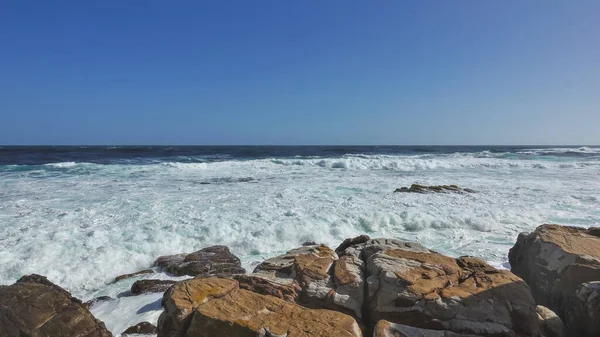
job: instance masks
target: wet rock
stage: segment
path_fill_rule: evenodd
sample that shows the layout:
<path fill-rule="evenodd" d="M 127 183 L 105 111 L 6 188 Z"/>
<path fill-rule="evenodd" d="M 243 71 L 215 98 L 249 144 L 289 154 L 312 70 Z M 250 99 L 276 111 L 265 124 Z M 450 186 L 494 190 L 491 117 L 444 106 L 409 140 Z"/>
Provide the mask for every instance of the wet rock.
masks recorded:
<path fill-rule="evenodd" d="M 216 278 L 203 278 L 182 281 L 167 292 L 163 299 L 165 311 L 159 319 L 158 336 L 188 336 L 203 337 L 226 336 L 276 336 L 299 337 L 313 336 L 348 337 L 360 337 L 362 334 L 356 322 L 352 317 L 339 312 L 317 309 L 308 309 L 272 296 L 263 295 L 239 288 L 236 280 Z"/>
<path fill-rule="evenodd" d="M 122 336 L 126 336 L 129 334 L 157 334 L 157 329 L 154 325 L 149 322 L 142 322 L 137 324 L 126 329 L 122 334 Z"/>
<path fill-rule="evenodd" d="M 303 246 L 308 246 L 319 245 L 314 241 L 305 241 L 307 242 L 303 242 L 302 245 Z"/>
<path fill-rule="evenodd" d="M 461 194 L 466 193 L 475 193 L 475 191 L 471 189 L 466 188 L 465 190 L 461 188 L 456 185 L 447 185 L 429 186 L 417 184 L 412 184 L 409 189 L 408 187 L 397 188 L 394 192 L 419 193 L 457 193 Z"/>
<path fill-rule="evenodd" d="M 113 300 L 113 298 L 109 296 L 101 296 L 99 297 L 98 297 L 83 303 L 83 305 L 87 308 L 89 308 L 95 304 L 101 302 Z"/>
<path fill-rule="evenodd" d="M 113 283 L 115 283 L 119 281 L 137 276 L 147 274 L 153 274 L 154 272 L 154 271 L 150 269 L 145 269 L 147 270 L 143 270 L 133 273 L 121 275 L 116 277 Z"/>
<path fill-rule="evenodd" d="M 139 280 L 133 283 L 130 291 L 131 295 L 139 295 L 147 293 L 151 293 L 164 292 L 169 289 L 169 288 L 178 281 L 168 280 L 164 280 L 148 279 L 146 280 Z"/>
<path fill-rule="evenodd" d="M 162 301 L 162 305 L 165 310 L 159 317 L 157 329 L 158 331 L 158 337 L 178 337 L 183 336 L 186 332 L 191 318 L 190 315 L 196 308 L 214 298 L 221 297 L 235 289 L 239 289 L 238 282 L 230 279 L 214 278 L 196 278 L 182 281 L 176 284 L 164 293 Z"/>
<path fill-rule="evenodd" d="M 600 281 L 581 284 L 569 300 L 565 310 L 567 329 L 569 336 L 594 337 L 600 336 Z"/>
<path fill-rule="evenodd" d="M 423 329 L 400 324 L 392 323 L 388 321 L 382 320 L 377 323 L 377 324 L 374 330 L 374 337 L 479 337 L 475 335 L 460 334 L 445 330 L 435 330 Z"/>
<path fill-rule="evenodd" d="M 160 257 L 155 261 L 155 265 L 176 276 L 181 276 L 186 275 L 198 277 L 220 276 L 227 277 L 237 274 L 244 274 L 245 270 L 241 266 L 239 258 L 230 252 L 228 247 L 224 246 L 211 246 L 189 254 L 180 254 Z"/>
<path fill-rule="evenodd" d="M 592 228 L 588 229 L 547 224 L 538 227 L 535 231 L 529 234 L 525 233 L 520 234 L 514 247 L 510 249 L 509 258 L 513 273 L 523 278 L 529 284 L 532 293 L 538 304 L 544 305 L 552 310 L 565 320 L 565 307 L 570 297 L 574 295 L 577 288 L 583 283 L 600 280 L 600 237 L 597 236 L 598 228 Z"/>
<path fill-rule="evenodd" d="M 335 252 L 339 255 L 345 251 L 348 247 L 366 242 L 370 240 L 370 237 L 367 235 L 362 235 L 352 238 L 345 239 L 335 250 Z"/>
<path fill-rule="evenodd" d="M 425 249 L 419 245 L 405 243 L 405 247 L 390 249 L 371 249 L 368 241 L 362 249 L 362 257 L 366 262 L 368 296 L 365 301 L 370 322 L 385 320 L 424 329 L 445 330 L 456 333 L 486 336 L 538 336 L 539 328 L 535 303 L 527 285 L 518 277 L 506 270 L 498 270 L 478 259 L 471 257 L 452 258 Z"/>
<path fill-rule="evenodd" d="M 97 320 L 79 300 L 73 297 L 65 290 L 49 281 L 45 277 L 34 274 L 20 278 L 15 284 L 8 286 L 0 286 L 0 336 L 30 336 L 35 337 L 50 336 L 73 337 L 108 337 L 112 335 L 101 321 Z"/>
<path fill-rule="evenodd" d="M 563 322 L 558 315 L 549 309 L 543 306 L 536 306 L 536 312 L 537 312 L 541 330 L 544 337 L 566 337 L 566 333 L 565 328 Z"/>

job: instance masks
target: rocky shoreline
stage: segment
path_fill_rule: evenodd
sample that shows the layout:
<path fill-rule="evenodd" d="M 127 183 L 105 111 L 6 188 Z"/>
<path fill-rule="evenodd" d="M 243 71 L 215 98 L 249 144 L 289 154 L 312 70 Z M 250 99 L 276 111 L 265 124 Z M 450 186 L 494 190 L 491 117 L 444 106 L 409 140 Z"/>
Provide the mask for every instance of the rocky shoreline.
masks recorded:
<path fill-rule="evenodd" d="M 243 269 L 239 259 L 224 246 L 211 246 L 192 253 L 159 257 L 153 266 L 174 275 L 192 277 L 181 281 L 142 279 L 135 281 L 128 296 L 150 293 L 163 293 L 161 304 L 164 309 L 155 327 L 151 322 L 142 322 L 122 332 L 121 336 L 154 335 L 161 337 L 257 336 L 266 337 L 348 336 L 398 337 L 537 336 L 553 337 L 600 336 L 600 229 L 596 227 L 588 229 L 554 225 L 541 225 L 533 233 L 521 233 L 509 254 L 512 271 L 497 269 L 477 258 L 466 256 L 455 258 L 442 255 L 416 243 L 384 238 L 372 239 L 366 235 L 348 239 L 335 249 L 312 242 L 262 262 L 250 274 Z M 28 275 L 9 286 L 0 286 L 0 337 L 25 336 L 105 337 L 113 334 L 89 312 L 89 308 L 111 298 L 100 298 L 83 303 L 41 275 Z M 117 277 L 114 282 L 151 274 L 153 270 L 143 270 Z"/>

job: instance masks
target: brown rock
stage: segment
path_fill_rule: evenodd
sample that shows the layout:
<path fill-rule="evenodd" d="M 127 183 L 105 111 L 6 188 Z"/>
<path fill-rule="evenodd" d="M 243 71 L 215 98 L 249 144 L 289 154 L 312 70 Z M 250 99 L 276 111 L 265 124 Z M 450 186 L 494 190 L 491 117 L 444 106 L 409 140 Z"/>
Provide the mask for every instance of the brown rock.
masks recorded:
<path fill-rule="evenodd" d="M 455 333 L 451 331 L 443 330 L 432 330 L 417 328 L 405 325 L 393 323 L 381 319 L 377 324 L 374 330 L 374 337 L 478 337 L 478 335 L 471 335 Z"/>
<path fill-rule="evenodd" d="M 549 309 L 543 306 L 537 306 L 536 310 L 540 324 L 540 327 L 544 337 L 566 337 L 565 327 L 562 320 L 555 313 Z"/>
<path fill-rule="evenodd" d="M 160 257 L 155 261 L 155 265 L 164 269 L 175 276 L 179 276 L 186 275 L 200 277 L 220 276 L 227 277 L 237 274 L 244 274 L 245 270 L 241 266 L 239 258 L 230 252 L 228 247 L 224 246 L 211 246 L 189 254 L 180 254 Z"/>
<path fill-rule="evenodd" d="M 555 225 L 541 225 L 531 234 L 521 233 L 515 245 L 509 252 L 509 259 L 513 272 L 524 279 L 529 284 L 532 293 L 538 304 L 544 305 L 551 309 L 564 319 L 565 315 L 565 307 L 569 299 L 582 283 L 600 280 L 600 238 L 595 235 L 597 228 L 587 229 Z"/>
<path fill-rule="evenodd" d="M 230 279 L 214 278 L 196 278 L 178 282 L 166 292 L 163 296 L 162 304 L 165 310 L 160 316 L 158 322 L 158 337 L 176 337 L 183 336 L 187 330 L 190 319 L 189 315 L 199 306 L 213 298 L 217 298 L 225 295 L 235 289 L 238 289 L 238 282 Z"/>
<path fill-rule="evenodd" d="M 146 274 L 150 274 L 154 273 L 154 271 L 150 269 L 145 269 L 147 270 L 143 270 L 133 273 L 121 275 L 116 277 L 113 283 L 115 283 L 124 279 L 132 278 L 133 277 Z"/>
<path fill-rule="evenodd" d="M 186 336 L 204 337 L 225 336 L 233 337 L 252 336 L 322 337 L 358 337 L 362 335 L 358 325 L 352 317 L 335 311 L 316 309 L 307 309 L 271 296 L 260 295 L 243 289 L 235 289 L 226 295 L 209 301 L 199 306 L 194 312 Z"/>
<path fill-rule="evenodd" d="M 539 325 L 535 308 L 535 303 L 527 286 L 520 278 L 505 270 L 498 270 L 475 258 L 463 257 L 456 259 L 441 255 L 432 251 L 425 251 L 419 246 L 383 250 L 373 253 L 367 253 L 368 246 L 363 248 L 363 255 L 366 260 L 368 296 L 366 300 L 368 314 L 370 322 L 376 322 L 382 319 L 423 329 L 438 330 L 446 330 L 454 333 L 487 336 L 539 336 Z"/>
<path fill-rule="evenodd" d="M 139 295 L 147 293 L 165 292 L 167 290 L 174 284 L 178 281 L 168 280 L 145 279 L 143 280 L 139 280 L 133 283 L 130 291 L 132 295 Z"/>
<path fill-rule="evenodd" d="M 79 300 L 71 296 L 69 292 L 52 283 L 42 276 L 36 274 L 22 277 L 15 284 L 8 286 L 0 286 L 0 336 L 20 336 L 43 337 L 55 336 L 68 337 L 107 337 L 112 336 L 103 323 L 96 319 Z"/>
<path fill-rule="evenodd" d="M 287 301 L 295 304 L 298 299 L 301 289 L 295 281 L 290 285 L 278 283 L 269 279 L 254 275 L 237 275 L 233 278 L 239 282 L 239 288 L 251 291 L 260 294 L 273 296 Z"/>
<path fill-rule="evenodd" d="M 569 299 L 565 311 L 568 336 L 595 337 L 600 336 L 600 281 L 581 284 L 575 292 Z"/>
<path fill-rule="evenodd" d="M 157 329 L 154 325 L 149 322 L 142 322 L 137 324 L 126 329 L 126 330 L 121 334 L 125 336 L 128 334 L 157 334 Z"/>

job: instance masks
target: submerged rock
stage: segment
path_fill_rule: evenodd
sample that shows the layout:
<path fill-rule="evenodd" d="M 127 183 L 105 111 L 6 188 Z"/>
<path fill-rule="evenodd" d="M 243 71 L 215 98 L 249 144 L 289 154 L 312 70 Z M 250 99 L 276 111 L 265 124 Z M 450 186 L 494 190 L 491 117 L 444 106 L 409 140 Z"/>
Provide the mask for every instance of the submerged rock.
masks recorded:
<path fill-rule="evenodd" d="M 166 311 L 159 317 L 158 337 L 187 336 L 203 337 L 224 336 L 274 336 L 303 337 L 307 336 L 358 337 L 362 335 L 357 323 L 352 317 L 336 311 L 308 309 L 272 296 L 263 295 L 239 288 L 237 282 L 229 279 L 213 278 L 183 280 L 167 292 L 162 300 Z"/>
<path fill-rule="evenodd" d="M 103 323 L 95 318 L 82 303 L 81 301 L 71 296 L 69 292 L 54 284 L 42 276 L 34 274 L 20 278 L 15 284 L 8 286 L 0 286 L 0 336 L 27 336 L 96 337 L 108 337 L 112 336 Z"/>
<path fill-rule="evenodd" d="M 149 322 L 141 322 L 137 324 L 128 328 L 120 335 L 125 336 L 129 334 L 157 334 L 157 329 L 154 325 Z"/>
<path fill-rule="evenodd" d="M 532 293 L 538 304 L 546 306 L 554 311 L 568 323 L 565 315 L 567 303 L 582 283 L 600 280 L 600 239 L 598 227 L 589 229 L 546 224 L 536 228 L 531 234 L 523 233 L 519 234 L 516 244 L 509 252 L 509 260 L 513 272 L 524 279 L 529 284 Z"/>
<path fill-rule="evenodd" d="M 117 276 L 113 282 L 114 283 L 121 281 L 121 280 L 130 278 L 135 277 L 141 275 L 150 274 L 154 273 L 154 271 L 150 269 L 145 269 L 147 270 L 142 270 L 134 273 L 126 274 L 121 275 Z"/>
<path fill-rule="evenodd" d="M 133 283 L 130 291 L 131 295 L 139 295 L 147 293 L 151 293 L 164 292 L 169 289 L 169 288 L 178 281 L 169 280 L 165 280 L 147 279 L 145 280 L 139 280 Z"/>
<path fill-rule="evenodd" d="M 92 299 L 83 303 L 83 305 L 87 308 L 89 308 L 95 304 L 101 302 L 113 300 L 113 298 L 109 296 L 99 296 L 99 297 Z"/>
<path fill-rule="evenodd" d="M 600 336 L 600 281 L 580 284 L 574 294 L 570 297 L 565 310 L 567 328 L 569 336 L 594 337 Z"/>
<path fill-rule="evenodd" d="M 181 254 L 159 257 L 154 264 L 159 267 L 176 276 L 181 276 L 185 275 L 199 277 L 220 276 L 227 277 L 237 274 L 244 274 L 245 270 L 241 267 L 241 263 L 239 258 L 230 252 L 228 247 L 218 245 L 204 248 L 198 251 L 188 254 Z"/>
<path fill-rule="evenodd" d="M 475 193 L 475 191 L 471 189 L 466 188 L 465 190 L 461 188 L 456 185 L 445 185 L 431 186 L 416 184 L 412 184 L 409 189 L 408 187 L 397 188 L 394 192 L 420 193 L 460 193 L 458 194 L 467 193 Z"/>

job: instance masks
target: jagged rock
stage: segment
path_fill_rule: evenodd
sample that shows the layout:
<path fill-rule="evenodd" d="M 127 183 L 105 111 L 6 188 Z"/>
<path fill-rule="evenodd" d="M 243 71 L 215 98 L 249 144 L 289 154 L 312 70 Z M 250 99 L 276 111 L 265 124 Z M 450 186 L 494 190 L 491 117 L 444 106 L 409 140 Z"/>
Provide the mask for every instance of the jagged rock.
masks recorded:
<path fill-rule="evenodd" d="M 133 273 L 120 275 L 116 277 L 114 281 L 111 283 L 115 283 L 124 279 L 132 278 L 133 277 L 146 274 L 150 274 L 154 273 L 154 271 L 150 269 L 145 269 L 147 270 L 143 270 Z"/>
<path fill-rule="evenodd" d="M 296 282 L 291 285 L 281 284 L 260 276 L 252 275 L 237 275 L 233 278 L 239 282 L 239 287 L 242 289 L 248 290 L 256 293 L 273 296 L 287 301 L 292 303 L 296 303 L 302 289 L 300 287 Z"/>
<path fill-rule="evenodd" d="M 397 188 L 394 192 L 420 193 L 460 193 L 458 194 L 467 193 L 475 193 L 475 191 L 467 188 L 465 189 L 460 188 L 456 185 L 449 185 L 429 186 L 417 184 L 412 184 L 409 189 L 408 187 Z"/>
<path fill-rule="evenodd" d="M 538 336 L 539 326 L 535 309 L 535 303 L 527 285 L 518 277 L 506 270 L 498 270 L 475 258 L 470 257 L 452 258 L 427 250 L 417 244 L 392 240 L 388 240 L 388 248 L 392 244 L 399 247 L 389 249 L 378 240 L 373 240 L 346 250 L 361 250 L 361 258 L 366 261 L 367 288 L 368 294 L 365 299 L 366 311 L 370 322 L 376 322 L 383 319 L 388 321 L 425 329 L 438 330 L 446 330 L 456 333 L 490 336 Z"/>
<path fill-rule="evenodd" d="M 160 257 L 155 261 L 155 265 L 163 269 L 176 276 L 181 276 L 186 275 L 199 277 L 220 276 L 227 277 L 237 274 L 244 274 L 245 270 L 241 266 L 239 258 L 230 252 L 228 247 L 224 246 L 211 246 L 189 254 L 180 254 Z"/>
<path fill-rule="evenodd" d="M 272 336 L 305 337 L 311 336 L 320 337 L 361 337 L 362 333 L 357 323 L 352 317 L 339 312 L 319 309 L 308 309 L 271 296 L 261 295 L 243 289 L 235 288 L 223 296 L 212 298 L 198 306 L 193 313 L 185 336 L 205 337 L 224 336 Z M 207 278 L 200 281 L 205 283 Z"/>
<path fill-rule="evenodd" d="M 65 290 L 49 281 L 45 277 L 34 274 L 20 278 L 15 284 L 8 286 L 0 286 L 0 336 L 22 336 L 43 337 L 50 336 L 73 337 L 107 337 L 112 336 L 103 323 L 96 319 L 80 301 L 72 296 Z"/>
<path fill-rule="evenodd" d="M 595 337 L 600 336 L 600 281 L 584 283 L 582 283 L 568 301 L 565 312 L 568 336 Z"/>
<path fill-rule="evenodd" d="M 351 258 L 345 258 L 337 264 L 337 268 L 333 268 L 334 264 L 338 259 L 337 254 L 326 245 L 302 247 L 292 250 L 282 255 L 266 260 L 255 268 L 253 276 L 263 278 L 281 286 L 298 289 L 300 295 L 296 302 L 310 308 L 320 308 L 340 311 L 351 315 L 360 320 L 362 313 L 362 299 L 363 289 L 358 287 L 359 281 L 362 277 L 360 268 L 354 265 L 355 261 Z M 336 274 L 343 276 L 343 280 L 336 279 Z"/>
<path fill-rule="evenodd" d="M 538 305 L 536 308 L 540 325 L 540 328 L 542 332 L 544 337 L 566 337 L 566 333 L 565 328 L 563 322 L 558 315 L 549 309 L 543 306 Z"/>
<path fill-rule="evenodd" d="M 107 301 L 113 300 L 113 298 L 109 296 L 99 296 L 99 297 L 92 299 L 83 303 L 84 306 L 89 309 L 92 306 L 97 303 Z"/>
<path fill-rule="evenodd" d="M 306 241 L 302 243 L 302 246 L 308 246 L 319 245 L 314 241 Z"/>
<path fill-rule="evenodd" d="M 225 295 L 235 289 L 239 289 L 238 282 L 230 279 L 214 278 L 196 278 L 179 282 L 163 294 L 162 305 L 165 310 L 159 317 L 157 329 L 158 331 L 158 337 L 179 337 L 185 334 L 191 318 L 189 315 L 199 306 L 207 302 L 213 298 L 217 298 Z"/>
<path fill-rule="evenodd" d="M 362 235 L 352 238 L 345 239 L 335 250 L 335 252 L 339 255 L 341 255 L 348 247 L 366 242 L 370 240 L 370 237 L 367 235 Z"/>
<path fill-rule="evenodd" d="M 157 334 L 157 329 L 154 325 L 149 322 L 142 322 L 137 324 L 126 329 L 122 334 L 122 336 L 126 336 L 129 334 Z"/>
<path fill-rule="evenodd" d="M 534 232 L 529 234 L 525 233 L 520 234 L 514 247 L 510 249 L 509 258 L 513 273 L 523 278 L 529 284 L 532 293 L 538 304 L 546 306 L 555 312 L 566 321 L 565 316 L 565 307 L 568 300 L 582 283 L 600 280 L 600 240 L 598 227 L 588 229 L 546 224 L 538 227 Z"/>
<path fill-rule="evenodd" d="M 178 281 L 168 280 L 146 279 L 144 280 L 139 280 L 133 283 L 130 290 L 131 295 L 139 295 L 147 293 L 165 292 L 167 290 L 174 284 Z"/>
<path fill-rule="evenodd" d="M 476 335 L 469 335 L 456 333 L 445 330 L 435 330 L 423 329 L 400 324 L 392 323 L 385 320 L 380 320 L 375 327 L 373 337 L 480 337 Z"/>

